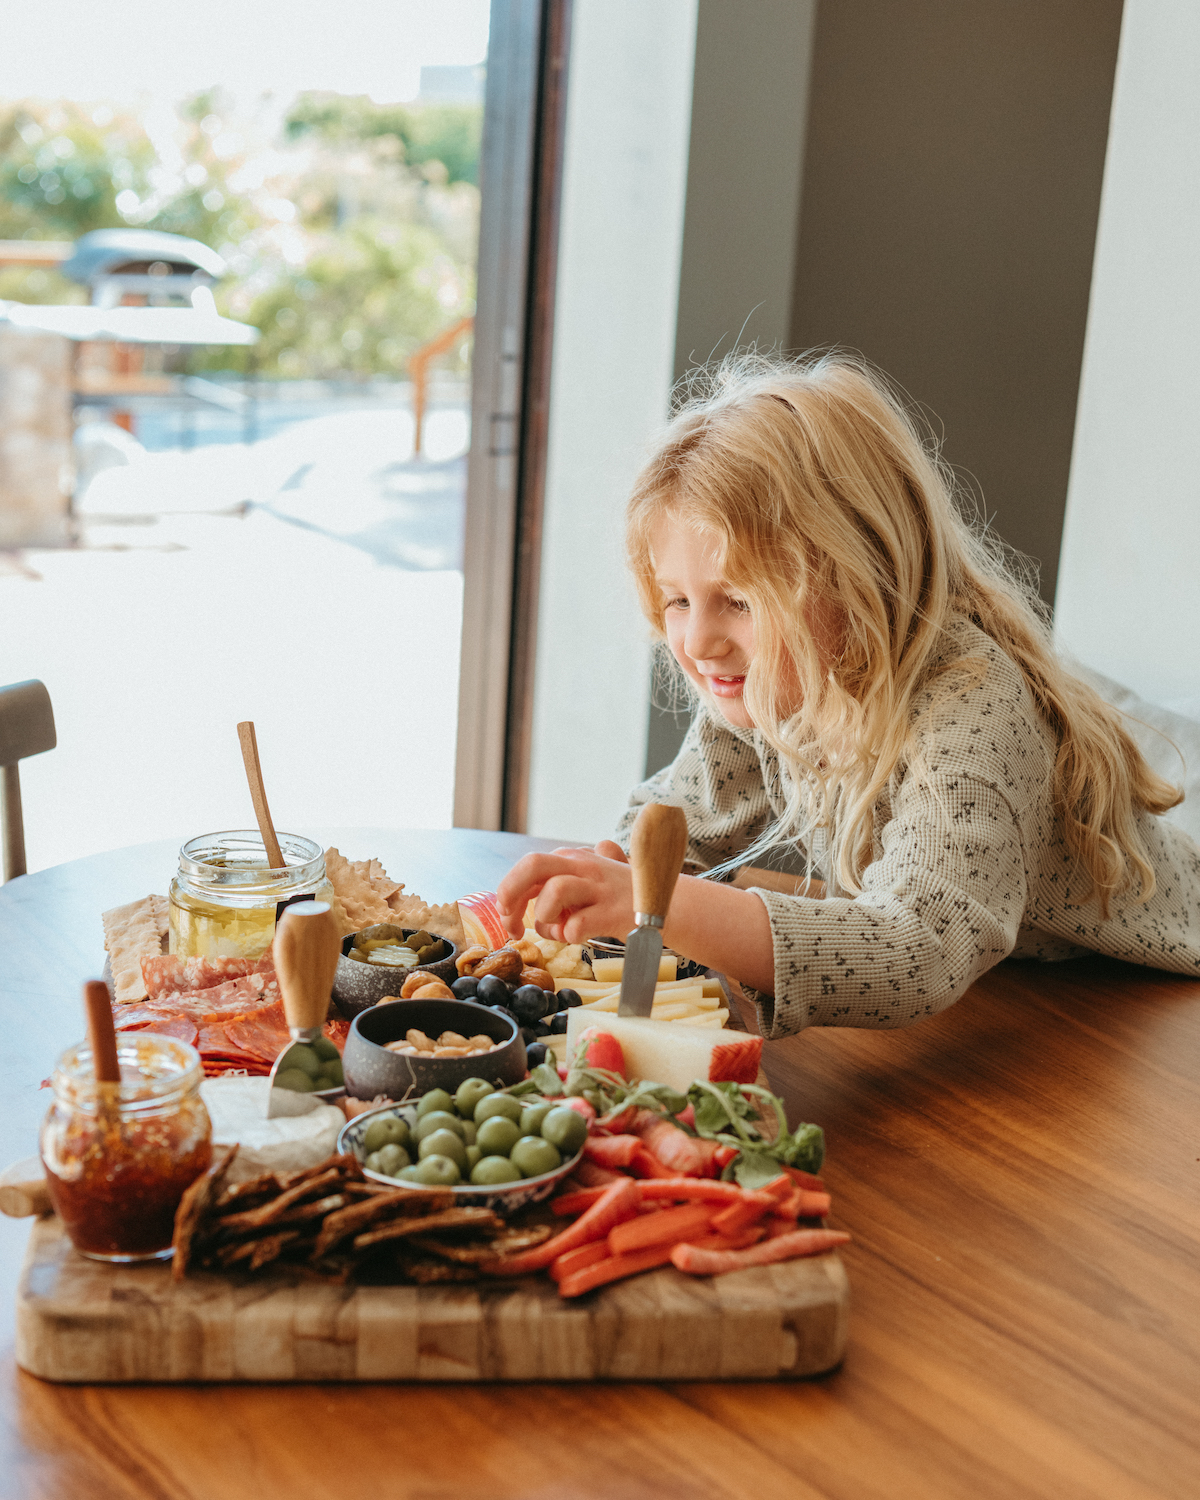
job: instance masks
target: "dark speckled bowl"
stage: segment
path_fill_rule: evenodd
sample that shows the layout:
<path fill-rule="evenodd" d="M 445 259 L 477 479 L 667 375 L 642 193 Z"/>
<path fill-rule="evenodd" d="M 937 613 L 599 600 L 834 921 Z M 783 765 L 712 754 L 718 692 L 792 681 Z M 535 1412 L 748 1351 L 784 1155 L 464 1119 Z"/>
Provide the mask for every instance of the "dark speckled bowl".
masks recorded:
<path fill-rule="evenodd" d="M 357 1015 L 350 1029 L 343 1054 L 346 1091 L 351 1098 L 370 1099 L 380 1095 L 399 1101 L 417 1097 L 433 1088 L 444 1088 L 452 1095 L 467 1077 L 481 1077 L 501 1088 L 519 1082 L 527 1073 L 526 1048 L 519 1029 L 512 1020 L 489 1008 L 458 1000 L 402 1000 L 372 1007 Z M 402 1040 L 412 1026 L 435 1038 L 448 1029 L 467 1037 L 483 1032 L 502 1045 L 482 1056 L 455 1058 L 409 1056 L 386 1051 L 384 1043 Z"/>
<path fill-rule="evenodd" d="M 346 956 L 361 933 L 349 934 L 342 941 L 342 952 L 338 959 L 333 988 L 333 998 L 345 1019 L 351 1019 L 376 1004 L 386 996 L 397 995 L 405 979 L 414 969 L 400 969 L 362 963 Z M 458 977 L 455 963 L 459 950 L 452 941 L 442 938 L 448 951 L 447 956 L 435 962 L 416 966 L 416 970 L 441 980 L 449 987 Z M 399 929 L 406 938 L 419 929 Z"/>

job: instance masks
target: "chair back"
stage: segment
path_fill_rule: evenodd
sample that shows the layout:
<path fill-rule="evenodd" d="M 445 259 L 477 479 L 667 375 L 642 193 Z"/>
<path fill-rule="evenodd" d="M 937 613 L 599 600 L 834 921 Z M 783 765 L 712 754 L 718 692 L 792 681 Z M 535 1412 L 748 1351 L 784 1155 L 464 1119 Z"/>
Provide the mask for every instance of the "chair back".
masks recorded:
<path fill-rule="evenodd" d="M 3 784 L 0 800 L 0 824 L 3 836 L 3 879 L 7 881 L 26 872 L 26 863 L 18 765 L 19 760 L 56 748 L 57 739 L 51 701 L 43 682 L 32 680 L 0 687 L 0 772 Z"/>

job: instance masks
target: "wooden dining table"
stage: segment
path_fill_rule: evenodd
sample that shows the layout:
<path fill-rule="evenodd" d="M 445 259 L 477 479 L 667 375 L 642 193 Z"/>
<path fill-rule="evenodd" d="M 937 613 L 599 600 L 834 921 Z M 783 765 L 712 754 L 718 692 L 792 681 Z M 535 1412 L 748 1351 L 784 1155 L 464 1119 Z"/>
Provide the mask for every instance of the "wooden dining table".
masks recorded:
<path fill-rule="evenodd" d="M 0 1222 L 1 1497 L 110 1500 L 282 1500 L 348 1496 L 440 1500 L 1056 1500 L 1196 1500 L 1200 1486 L 1200 982 L 1095 957 L 1051 966 L 1007 961 L 941 1015 L 904 1031 L 816 1030 L 764 1047 L 764 1069 L 790 1115 L 825 1127 L 832 1224 L 854 1236 L 843 1252 L 852 1291 L 846 1358 L 831 1374 L 798 1383 L 55 1386 L 20 1372 L 13 1361 L 12 1308 L 28 1221 Z M 100 910 L 167 888 L 177 849 L 168 841 L 100 855 L 20 878 L 0 889 L 0 1054 L 7 1058 L 0 1116 L 12 1160 L 31 1152 L 48 1097 L 39 1088 L 61 1050 L 81 1034 L 80 984 L 102 965 Z M 430 902 L 492 888 L 520 853 L 551 843 L 496 832 L 315 830 L 353 859 L 374 856 Z"/>

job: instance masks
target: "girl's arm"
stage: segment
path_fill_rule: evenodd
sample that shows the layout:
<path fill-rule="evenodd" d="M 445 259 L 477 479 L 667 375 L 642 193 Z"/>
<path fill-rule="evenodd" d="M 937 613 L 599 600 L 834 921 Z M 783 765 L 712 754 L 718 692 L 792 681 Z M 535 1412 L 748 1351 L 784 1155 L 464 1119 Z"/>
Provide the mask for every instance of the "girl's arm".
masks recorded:
<path fill-rule="evenodd" d="M 527 902 L 536 896 L 535 925 L 540 935 L 575 944 L 592 937 L 611 936 L 621 939 L 634 927 L 631 872 L 617 844 L 606 840 L 592 849 L 564 849 L 547 854 L 529 854 L 519 861 L 499 885 L 498 904 L 513 937 L 522 935 Z M 689 876 L 679 877 L 663 933 L 665 945 L 769 995 L 774 989 L 774 958 L 771 926 L 766 907 L 756 893 Z"/>

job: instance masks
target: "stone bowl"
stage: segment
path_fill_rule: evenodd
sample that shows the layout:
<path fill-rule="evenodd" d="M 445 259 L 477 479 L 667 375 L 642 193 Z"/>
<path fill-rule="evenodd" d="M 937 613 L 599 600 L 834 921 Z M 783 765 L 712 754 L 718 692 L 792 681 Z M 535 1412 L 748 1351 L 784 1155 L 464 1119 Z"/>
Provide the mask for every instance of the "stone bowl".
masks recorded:
<path fill-rule="evenodd" d="M 482 1077 L 500 1089 L 521 1081 L 528 1071 L 525 1044 L 517 1023 L 495 1010 L 463 1000 L 411 1000 L 376 1005 L 356 1015 L 346 1040 L 342 1059 L 347 1096 L 369 1100 L 381 1095 L 396 1101 L 414 1100 L 433 1088 L 443 1088 L 452 1095 L 466 1078 Z M 476 1057 L 442 1058 L 403 1055 L 386 1050 L 385 1043 L 402 1040 L 413 1026 L 434 1037 L 449 1029 L 465 1036 L 484 1033 L 501 1045 L 490 1052 Z"/>
<path fill-rule="evenodd" d="M 413 972 L 413 968 L 393 968 L 362 963 L 347 956 L 360 936 L 383 935 L 374 927 L 349 935 L 342 940 L 342 951 L 338 958 L 333 987 L 333 998 L 341 1014 L 349 1020 L 375 1005 L 386 996 L 397 995 L 406 977 Z M 446 956 L 431 963 L 415 965 L 416 970 L 430 975 L 451 986 L 458 977 L 455 962 L 460 950 L 450 939 L 442 938 L 447 950 Z M 403 937 L 410 936 L 420 929 L 404 929 L 396 925 L 392 930 Z"/>

